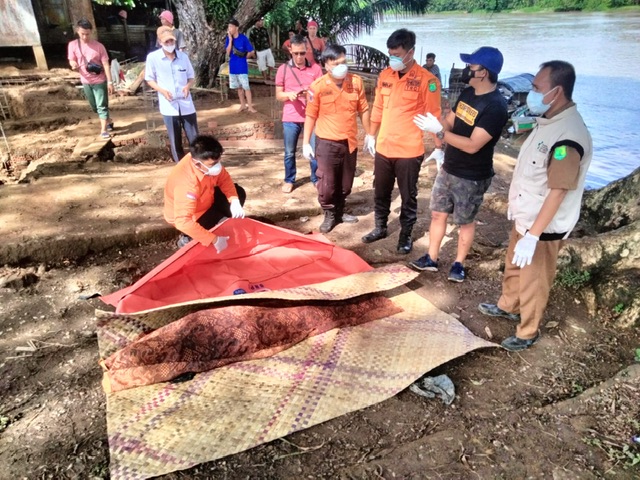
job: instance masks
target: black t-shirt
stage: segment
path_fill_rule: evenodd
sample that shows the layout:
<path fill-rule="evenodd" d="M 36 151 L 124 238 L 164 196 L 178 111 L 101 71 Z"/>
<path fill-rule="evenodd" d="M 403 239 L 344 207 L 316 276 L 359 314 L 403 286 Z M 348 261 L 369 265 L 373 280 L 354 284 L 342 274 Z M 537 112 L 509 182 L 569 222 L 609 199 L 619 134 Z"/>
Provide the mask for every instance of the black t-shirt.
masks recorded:
<path fill-rule="evenodd" d="M 465 137 L 471 137 L 474 128 L 478 127 L 483 129 L 491 135 L 492 139 L 474 154 L 466 153 L 450 145 L 446 146 L 444 163 L 442 168 L 451 175 L 470 180 L 484 180 L 490 178 L 494 175 L 493 166 L 493 159 L 494 147 L 500 137 L 502 130 L 508 119 L 506 101 L 497 89 L 492 92 L 476 96 L 473 87 L 468 87 L 460 95 L 454 107 L 454 111 L 456 115 L 452 132 Z"/>

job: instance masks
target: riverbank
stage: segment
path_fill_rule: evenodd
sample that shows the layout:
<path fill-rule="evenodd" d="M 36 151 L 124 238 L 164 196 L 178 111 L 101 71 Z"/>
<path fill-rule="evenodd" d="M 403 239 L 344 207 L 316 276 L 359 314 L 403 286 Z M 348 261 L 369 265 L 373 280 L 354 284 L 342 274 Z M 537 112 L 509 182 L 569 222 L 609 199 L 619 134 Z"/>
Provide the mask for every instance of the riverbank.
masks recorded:
<path fill-rule="evenodd" d="M 51 111 L 35 99 L 60 98 L 63 88 L 52 95 L 48 86 L 30 101 L 41 112 L 10 126 L 10 144 L 26 152 L 47 151 L 20 172 L 24 182 L 0 185 L 0 199 L 5 267 L 0 268 L 0 462 L 5 466 L 0 478 L 108 478 L 109 459 L 105 418 L 105 396 L 100 386 L 94 308 L 105 308 L 98 299 L 82 300 L 97 292 L 105 294 L 131 284 L 175 251 L 176 232 L 161 219 L 162 187 L 171 165 L 160 125 L 156 134 L 145 134 L 148 117 L 141 99 L 125 98 L 113 102 L 116 133 L 111 145 L 95 144 L 93 134 L 98 124 L 82 102 L 68 96 L 66 112 Z M 534 348 L 513 355 L 497 349 L 476 352 L 442 366 L 428 375 L 448 374 L 456 386 L 457 398 L 451 406 L 417 396 L 407 390 L 386 401 L 230 457 L 163 477 L 168 479 L 253 478 L 567 478 L 634 478 L 633 463 L 640 453 L 628 440 L 638 432 L 640 372 L 633 359 L 640 337 L 637 331 L 617 329 L 615 311 L 591 311 L 594 302 L 581 277 L 568 277 L 553 290 L 540 341 Z M 316 231 L 322 219 L 305 161 L 299 160 L 300 179 L 291 195 L 280 192 L 282 155 L 280 143 L 270 139 L 272 98 L 265 96 L 257 100 L 259 116 L 235 113 L 236 103 L 205 96 L 198 99 L 200 127 L 224 138 L 226 167 L 248 193 L 247 214 L 302 233 Z M 514 146 L 503 145 L 495 158 L 497 174 L 478 217 L 477 236 L 468 261 L 468 280 L 458 285 L 446 280 L 447 270 L 424 273 L 407 286 L 462 323 L 475 334 L 496 343 L 513 333 L 514 325 L 507 320 L 484 317 L 477 310 L 477 303 L 495 300 L 500 292 L 501 269 L 510 225 L 506 218 L 506 196 L 514 162 Z M 376 266 L 418 258 L 428 248 L 429 197 L 436 171 L 433 163 L 424 168 L 419 181 L 419 220 L 414 230 L 415 250 L 406 257 L 396 255 L 399 197 L 393 199 L 389 238 L 366 246 L 359 239 L 372 228 L 372 158 L 360 153 L 358 173 L 347 210 L 360 218 L 358 224 L 338 226 L 326 237 Z M 456 252 L 457 229 L 450 225 L 440 258 L 448 266 Z"/>

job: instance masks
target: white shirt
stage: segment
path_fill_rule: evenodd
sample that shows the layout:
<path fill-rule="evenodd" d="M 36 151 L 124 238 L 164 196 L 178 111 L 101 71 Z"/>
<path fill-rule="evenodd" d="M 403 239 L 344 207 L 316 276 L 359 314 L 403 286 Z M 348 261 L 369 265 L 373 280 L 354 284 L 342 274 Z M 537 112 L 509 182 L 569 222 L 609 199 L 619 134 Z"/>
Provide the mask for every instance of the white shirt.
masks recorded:
<path fill-rule="evenodd" d="M 190 92 L 187 98 L 183 97 L 182 90 L 195 75 L 191 62 L 186 54 L 176 50 L 174 59 L 172 60 L 166 56 L 164 50 L 161 48 L 148 54 L 146 61 L 145 80 L 151 80 L 155 82 L 162 88 L 167 90 L 172 93 L 173 97 L 172 101 L 167 100 L 159 91 L 158 94 L 160 113 L 165 116 L 172 116 L 187 115 L 195 113 L 195 108 Z"/>

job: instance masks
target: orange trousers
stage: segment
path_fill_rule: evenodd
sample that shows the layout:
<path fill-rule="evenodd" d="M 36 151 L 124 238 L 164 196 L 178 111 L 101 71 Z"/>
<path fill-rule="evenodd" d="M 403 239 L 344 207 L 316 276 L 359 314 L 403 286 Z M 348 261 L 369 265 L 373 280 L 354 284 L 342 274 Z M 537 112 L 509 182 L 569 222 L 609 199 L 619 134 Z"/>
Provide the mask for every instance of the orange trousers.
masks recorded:
<path fill-rule="evenodd" d="M 523 237 L 516 231 L 515 226 L 511 230 L 509 244 L 506 257 L 504 275 L 502 285 L 502 293 L 497 305 L 504 311 L 521 315 L 521 320 L 516 331 L 516 337 L 523 339 L 531 339 L 536 336 L 548 302 L 549 294 L 556 272 L 558 252 L 564 244 L 564 240 L 541 241 L 537 243 L 531 265 L 520 268 L 512 263 L 516 243 Z"/>

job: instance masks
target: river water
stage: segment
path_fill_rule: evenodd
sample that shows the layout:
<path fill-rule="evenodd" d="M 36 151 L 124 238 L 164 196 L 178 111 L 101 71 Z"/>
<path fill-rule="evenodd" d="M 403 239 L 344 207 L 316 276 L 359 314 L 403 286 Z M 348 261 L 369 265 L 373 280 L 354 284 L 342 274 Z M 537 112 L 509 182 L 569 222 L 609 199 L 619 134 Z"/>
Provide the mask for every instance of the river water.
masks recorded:
<path fill-rule="evenodd" d="M 443 83 L 447 85 L 449 72 L 453 64 L 459 69 L 464 66 L 459 57 L 459 52 L 470 53 L 479 46 L 487 45 L 499 48 L 505 57 L 502 78 L 526 72 L 535 74 L 542 62 L 556 59 L 568 61 L 576 67 L 577 79 L 573 96 L 594 140 L 594 156 L 587 177 L 587 188 L 597 188 L 628 174 L 640 165 L 640 101 L 640 46 L 640 11 L 621 12 L 512 14 L 441 14 L 422 16 L 388 17 L 370 34 L 364 34 L 344 43 L 358 43 L 376 48 L 386 53 L 386 39 L 397 28 L 408 28 L 417 34 L 416 53 L 422 64 L 428 52 L 434 52 L 443 77 Z"/>

